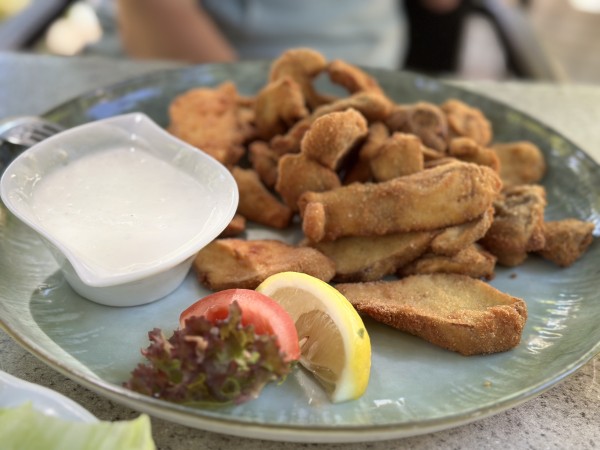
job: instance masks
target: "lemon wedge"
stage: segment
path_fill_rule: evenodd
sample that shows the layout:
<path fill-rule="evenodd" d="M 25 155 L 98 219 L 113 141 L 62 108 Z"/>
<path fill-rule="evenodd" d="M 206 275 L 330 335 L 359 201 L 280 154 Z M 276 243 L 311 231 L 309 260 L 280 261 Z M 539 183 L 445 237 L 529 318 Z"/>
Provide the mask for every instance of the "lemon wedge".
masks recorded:
<path fill-rule="evenodd" d="M 369 336 L 362 320 L 354 308 L 342 294 L 330 285 L 312 276 L 296 272 L 283 272 L 270 276 L 255 289 L 278 302 L 293 318 L 298 334 L 301 354 L 300 364 L 313 373 L 335 403 L 359 398 L 365 391 L 369 381 L 371 361 L 371 346 Z"/>

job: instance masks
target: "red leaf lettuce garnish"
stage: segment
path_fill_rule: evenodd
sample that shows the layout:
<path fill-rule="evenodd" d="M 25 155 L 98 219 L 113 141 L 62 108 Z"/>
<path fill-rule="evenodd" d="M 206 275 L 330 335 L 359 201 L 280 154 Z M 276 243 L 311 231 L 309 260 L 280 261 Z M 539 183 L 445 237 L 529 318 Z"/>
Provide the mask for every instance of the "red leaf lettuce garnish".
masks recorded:
<path fill-rule="evenodd" d="M 164 400 L 192 406 L 203 406 L 220 405 L 232 403 L 237 404 L 256 398 L 264 386 L 271 381 L 282 381 L 291 369 L 291 363 L 285 361 L 284 355 L 279 349 L 276 337 L 268 335 L 256 335 L 252 325 L 241 326 L 241 310 L 237 302 L 233 302 L 229 309 L 229 315 L 226 319 L 213 324 L 203 317 L 191 317 L 187 320 L 183 329 L 174 331 L 172 337 L 167 340 L 161 330 L 156 328 L 148 333 L 151 343 L 142 353 L 148 360 L 150 364 L 139 364 L 133 371 L 130 379 L 124 386 L 140 393 Z"/>

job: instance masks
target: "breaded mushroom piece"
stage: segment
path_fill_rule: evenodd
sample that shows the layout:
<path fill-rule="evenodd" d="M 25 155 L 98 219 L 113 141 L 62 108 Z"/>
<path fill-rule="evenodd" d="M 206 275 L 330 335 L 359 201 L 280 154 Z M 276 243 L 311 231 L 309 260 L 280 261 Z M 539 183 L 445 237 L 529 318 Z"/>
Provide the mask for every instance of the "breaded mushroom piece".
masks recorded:
<path fill-rule="evenodd" d="M 459 137 L 451 139 L 448 150 L 448 155 L 456 158 L 460 160 L 488 166 L 497 172 L 500 172 L 501 166 L 499 157 L 494 150 L 483 146 L 471 138 L 465 137 Z"/>
<path fill-rule="evenodd" d="M 398 276 L 404 276 L 417 274 L 438 273 L 451 273 L 465 275 L 474 278 L 484 278 L 488 280 L 493 279 L 495 275 L 494 271 L 496 262 L 496 257 L 475 244 L 473 244 L 450 256 L 437 255 L 432 253 L 427 253 L 403 267 L 398 272 Z"/>
<path fill-rule="evenodd" d="M 269 75 L 269 82 L 277 81 L 283 78 L 289 77 L 299 84 L 306 102 L 310 108 L 315 108 L 320 105 L 329 101 L 329 98 L 319 94 L 313 86 L 313 79 L 326 69 L 327 65 L 327 61 L 321 53 L 309 48 L 295 48 L 284 51 L 271 65 Z"/>
<path fill-rule="evenodd" d="M 340 180 L 336 172 L 331 169 L 308 157 L 304 153 L 298 154 L 290 154 L 282 156 L 279 160 L 277 172 L 278 175 L 275 186 L 275 190 L 292 211 L 296 212 L 299 210 L 298 201 L 301 195 L 307 192 L 321 192 L 330 190 L 341 186 Z"/>
<path fill-rule="evenodd" d="M 423 146 L 421 140 L 415 135 L 398 132 L 395 132 L 380 146 L 370 160 L 370 168 L 374 180 L 379 182 L 383 181 L 387 181 L 400 176 L 410 175 L 424 170 L 424 161 Z"/>
<path fill-rule="evenodd" d="M 256 130 L 257 136 L 261 139 L 268 140 L 276 135 L 284 133 L 295 123 L 299 120 L 309 115 L 309 112 L 305 105 L 305 100 L 300 85 L 290 77 L 283 77 L 269 83 L 257 94 L 254 106 Z"/>
<path fill-rule="evenodd" d="M 483 246 L 498 258 L 498 264 L 510 267 L 521 264 L 527 257 L 527 253 L 541 250 L 545 247 L 544 226 L 544 215 L 546 203 L 546 196 L 545 189 L 539 185 L 522 185 L 504 189 L 500 197 L 494 201 L 494 220 L 488 231 L 480 241 Z"/>
<path fill-rule="evenodd" d="M 487 232 L 493 222 L 494 212 L 494 208 L 491 207 L 479 217 L 471 221 L 458 225 L 442 229 L 431 242 L 430 249 L 431 253 L 444 256 L 451 256 L 468 247 L 482 238 Z"/>
<path fill-rule="evenodd" d="M 328 242 L 312 243 L 307 243 L 332 259 L 336 266 L 336 274 L 333 281 L 342 282 L 374 281 L 380 279 L 387 275 L 393 274 L 400 268 L 408 264 L 423 254 L 427 249 L 436 232 L 430 231 L 391 234 L 382 236 L 356 237 L 347 237 Z"/>
<path fill-rule="evenodd" d="M 527 141 L 516 141 L 518 142 L 499 143 L 492 146 L 500 161 L 500 175 L 503 182 L 506 187 L 524 184 L 531 184 L 538 183 L 543 177 L 546 171 L 546 164 L 545 159 L 540 149 L 534 143 Z"/>
<path fill-rule="evenodd" d="M 225 165 L 230 166 L 235 165 L 245 153 L 244 142 L 252 136 L 254 130 L 251 124 L 253 115 L 247 113 L 250 109 L 239 96 L 235 85 L 231 82 L 225 82 L 215 88 L 202 87 L 189 90 L 176 97 L 169 106 L 169 119 L 168 132 L 207 153 Z"/>
<path fill-rule="evenodd" d="M 470 138 L 480 145 L 486 146 L 491 142 L 493 135 L 491 124 L 481 110 L 456 99 L 450 99 L 442 104 L 441 108 L 447 118 L 450 138 L 459 137 L 466 137 Z"/>
<path fill-rule="evenodd" d="M 266 142 L 257 140 L 251 143 L 248 148 L 248 157 L 253 169 L 254 169 L 265 186 L 271 188 L 275 185 L 277 178 L 277 174 L 279 158 L 276 152 L 273 151 Z"/>
<path fill-rule="evenodd" d="M 375 78 L 370 75 L 363 70 L 356 66 L 340 59 L 337 59 L 330 62 L 327 67 L 330 79 L 335 83 L 345 87 L 350 93 L 363 92 L 372 92 L 383 96 L 384 92 Z"/>
<path fill-rule="evenodd" d="M 545 245 L 538 253 L 543 257 L 562 267 L 567 267 L 571 265 L 585 253 L 593 241 L 594 223 L 571 218 L 561 220 L 545 222 L 543 229 L 545 240 Z"/>
<path fill-rule="evenodd" d="M 527 317 L 527 308 L 524 301 L 501 292 L 483 281 L 462 275 L 452 274 L 415 275 L 396 281 L 382 281 L 365 283 L 339 284 L 335 286 L 352 304 L 360 314 L 367 315 L 378 321 L 419 337 L 435 345 L 465 355 L 489 354 L 510 350 L 519 344 Z"/>
<path fill-rule="evenodd" d="M 345 174 L 343 181 L 344 184 L 349 184 L 353 182 L 364 182 L 371 181 L 372 177 L 370 161 L 390 135 L 389 131 L 383 122 L 378 121 L 373 123 L 369 127 L 368 134 L 360 148 L 358 153 L 358 157 L 354 163 Z"/>
<path fill-rule="evenodd" d="M 279 154 L 296 153 L 300 151 L 300 143 L 304 135 L 314 121 L 320 117 L 330 113 L 344 111 L 351 108 L 359 112 L 371 123 L 378 121 L 382 121 L 390 114 L 392 107 L 391 102 L 381 95 L 369 92 L 359 92 L 350 96 L 342 98 L 320 106 L 313 111 L 311 115 L 297 122 L 290 128 L 286 134 L 274 136 L 270 143 L 271 148 Z"/>
<path fill-rule="evenodd" d="M 438 106 L 428 102 L 418 102 L 410 105 L 397 105 L 386 120 L 386 124 L 392 132 L 399 131 L 416 135 L 420 138 L 424 145 L 438 152 L 445 152 L 447 148 L 448 130 L 447 118 Z"/>
<path fill-rule="evenodd" d="M 301 153 L 327 167 L 336 171 L 346 156 L 355 146 L 360 141 L 368 134 L 368 125 L 363 115 L 351 108 L 341 112 L 333 112 L 322 116 L 315 120 L 304 136 L 301 142 Z"/>
<path fill-rule="evenodd" d="M 236 213 L 230 222 L 224 230 L 223 230 L 219 236 L 219 238 L 224 238 L 235 237 L 241 235 L 245 231 L 246 227 L 246 218 L 240 214 Z"/>
<path fill-rule="evenodd" d="M 293 211 L 286 205 L 277 199 L 262 183 L 257 173 L 251 169 L 245 169 L 235 166 L 231 172 L 238 186 L 239 194 L 239 202 L 237 212 L 247 219 L 257 223 L 279 229 L 286 228 L 290 223 L 293 216 Z"/>
<path fill-rule="evenodd" d="M 298 201 L 304 235 L 312 241 L 333 240 L 345 236 L 368 236 L 410 231 L 421 231 L 434 230 L 471 221 L 482 215 L 491 205 L 501 190 L 501 183 L 497 174 L 490 168 L 469 163 L 453 162 L 406 176 L 379 183 L 356 183 L 320 193 L 308 192 L 302 195 Z"/>
<path fill-rule="evenodd" d="M 331 260 L 314 248 L 292 246 L 277 240 L 217 239 L 202 249 L 195 258 L 193 266 L 199 280 L 207 288 L 213 290 L 220 290 L 234 288 L 254 289 L 263 281 L 270 276 L 277 273 L 287 271 L 294 271 L 308 274 L 327 282 L 331 280 L 335 273 L 335 263 Z"/>

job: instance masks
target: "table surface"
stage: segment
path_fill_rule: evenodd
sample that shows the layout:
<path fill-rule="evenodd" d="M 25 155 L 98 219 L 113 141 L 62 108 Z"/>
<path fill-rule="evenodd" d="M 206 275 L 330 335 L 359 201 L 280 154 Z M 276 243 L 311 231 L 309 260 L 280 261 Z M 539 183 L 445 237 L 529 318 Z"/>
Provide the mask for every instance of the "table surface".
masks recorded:
<path fill-rule="evenodd" d="M 587 449 L 596 448 L 600 440 L 600 354 L 563 382 L 535 398 L 497 415 L 462 426 L 435 433 L 396 440 L 369 443 L 368 448 L 377 450 L 401 448 L 480 448 L 570 448 Z M 167 62 L 138 62 L 97 58 L 65 58 L 0 52 L 0 119 L 10 116 L 39 114 L 84 92 L 144 73 L 173 66 Z M 588 152 L 596 161 L 600 162 L 600 86 L 559 85 L 513 82 L 456 82 L 463 87 L 508 103 L 550 125 Z M 102 420 L 115 421 L 136 418 L 140 413 L 102 397 L 70 380 L 44 364 L 19 346 L 0 329 L 0 369 L 26 380 L 51 388 L 73 399 Z M 238 438 L 199 430 L 152 418 L 153 435 L 158 448 L 165 449 L 203 448 L 220 449 L 239 447 L 266 450 L 282 448 L 293 449 L 307 448 L 355 450 L 367 447 L 365 443 L 345 444 L 305 444 L 272 442 Z"/>

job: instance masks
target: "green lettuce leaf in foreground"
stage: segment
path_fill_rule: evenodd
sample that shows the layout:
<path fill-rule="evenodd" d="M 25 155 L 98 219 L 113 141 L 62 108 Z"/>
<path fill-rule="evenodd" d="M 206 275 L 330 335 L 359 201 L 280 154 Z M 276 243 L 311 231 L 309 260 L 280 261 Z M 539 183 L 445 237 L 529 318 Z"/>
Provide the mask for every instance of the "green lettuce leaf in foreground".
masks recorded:
<path fill-rule="evenodd" d="M 241 310 L 236 301 L 229 306 L 229 317 L 211 324 L 205 317 L 193 316 L 186 321 L 185 328 L 174 331 L 172 337 L 167 340 L 161 330 L 156 328 L 148 333 L 151 343 L 142 353 L 148 360 L 150 364 L 139 364 L 132 373 L 130 380 L 123 385 L 135 391 L 152 397 L 190 406 L 202 407 L 229 404 L 238 404 L 256 398 L 266 384 L 271 381 L 283 381 L 291 369 L 291 363 L 285 361 L 284 355 L 280 352 L 275 335 L 255 334 L 253 326 L 243 326 L 241 322 Z"/>
<path fill-rule="evenodd" d="M 5 450 L 22 450 L 33 449 L 56 450 L 72 449 L 85 450 L 112 450 L 116 449 L 141 450 L 152 450 L 156 449 L 151 433 L 151 424 L 148 416 L 144 414 L 133 420 L 113 422 L 103 421 L 89 423 L 70 421 L 56 417 L 46 415 L 34 409 L 29 401 L 18 407 L 10 408 L 0 408 L 0 447 Z"/>

